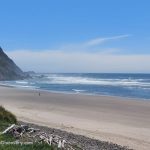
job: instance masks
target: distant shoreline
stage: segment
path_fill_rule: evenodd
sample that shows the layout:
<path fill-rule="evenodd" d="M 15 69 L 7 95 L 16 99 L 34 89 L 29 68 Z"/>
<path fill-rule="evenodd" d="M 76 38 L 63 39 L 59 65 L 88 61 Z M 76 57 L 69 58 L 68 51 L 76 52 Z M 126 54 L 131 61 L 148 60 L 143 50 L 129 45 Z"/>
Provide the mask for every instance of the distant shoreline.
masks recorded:
<path fill-rule="evenodd" d="M 65 94 L 78 95 L 93 96 L 98 96 L 102 97 L 101 96 L 105 97 L 120 98 L 122 100 L 128 100 L 143 101 L 150 101 L 150 99 L 138 98 L 131 97 L 121 96 L 110 95 L 98 94 L 87 93 L 75 92 L 77 93 L 71 92 L 66 92 L 68 91 L 64 92 L 59 91 L 47 90 L 41 89 L 31 88 L 27 88 L 8 85 L 4 85 L 0 83 L 0 87 L 4 87 L 13 88 L 20 90 L 34 91 L 39 92 L 46 92 L 58 94 Z"/>

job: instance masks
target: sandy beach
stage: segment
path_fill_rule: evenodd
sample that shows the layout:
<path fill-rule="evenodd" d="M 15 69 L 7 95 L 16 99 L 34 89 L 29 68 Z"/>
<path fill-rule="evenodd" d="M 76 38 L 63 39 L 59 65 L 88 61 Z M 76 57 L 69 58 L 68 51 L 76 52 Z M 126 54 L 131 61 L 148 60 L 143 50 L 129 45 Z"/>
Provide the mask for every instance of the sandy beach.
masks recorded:
<path fill-rule="evenodd" d="M 40 91 L 40 97 L 38 91 L 32 90 L 27 90 L 5 87 L 0 87 L 0 105 L 2 105 L 11 111 L 17 116 L 19 120 L 32 123 L 35 123 L 39 125 L 44 125 L 49 127 L 56 128 L 78 134 L 83 135 L 105 141 L 109 141 L 120 145 L 139 150 L 149 150 L 150 144 L 150 121 L 149 117 L 150 113 L 150 101 L 139 100 L 117 97 L 84 95 L 78 94 L 72 94 L 52 93 L 44 91 Z"/>

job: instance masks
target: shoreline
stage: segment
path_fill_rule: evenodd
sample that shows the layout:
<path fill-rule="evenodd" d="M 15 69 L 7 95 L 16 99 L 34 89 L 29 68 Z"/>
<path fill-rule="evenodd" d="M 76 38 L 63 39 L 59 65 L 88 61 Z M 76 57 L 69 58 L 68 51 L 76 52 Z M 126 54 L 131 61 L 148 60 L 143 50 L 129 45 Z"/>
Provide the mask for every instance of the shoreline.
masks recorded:
<path fill-rule="evenodd" d="M 17 116 L 19 120 L 36 124 L 50 127 L 55 128 L 69 132 L 82 135 L 99 140 L 112 142 L 120 145 L 139 150 L 147 150 L 150 146 L 150 121 L 149 117 L 150 111 L 150 101 L 129 100 L 125 98 L 105 96 L 92 96 L 88 95 L 72 94 L 52 93 L 44 91 L 41 92 L 41 96 L 38 95 L 38 91 L 32 90 L 27 90 L 14 88 L 2 87 L 0 85 L 0 93 L 1 91 L 0 100 L 0 105 L 2 105 L 12 112 Z"/>
<path fill-rule="evenodd" d="M 0 84 L 0 87 L 12 88 L 20 90 L 34 91 L 41 92 L 45 92 L 57 94 L 60 94 L 71 95 L 69 94 L 73 95 L 77 95 L 92 96 L 98 96 L 114 98 L 120 98 L 122 101 L 122 99 L 125 100 L 125 99 L 128 100 L 143 101 L 150 101 L 150 99 L 148 98 L 146 98 L 148 99 L 144 98 L 128 97 L 124 96 L 111 95 L 99 94 L 86 93 L 76 92 L 77 93 L 73 92 L 69 92 L 65 91 L 64 92 L 58 91 L 48 90 L 32 88 L 19 87 L 15 86 L 7 85 Z"/>

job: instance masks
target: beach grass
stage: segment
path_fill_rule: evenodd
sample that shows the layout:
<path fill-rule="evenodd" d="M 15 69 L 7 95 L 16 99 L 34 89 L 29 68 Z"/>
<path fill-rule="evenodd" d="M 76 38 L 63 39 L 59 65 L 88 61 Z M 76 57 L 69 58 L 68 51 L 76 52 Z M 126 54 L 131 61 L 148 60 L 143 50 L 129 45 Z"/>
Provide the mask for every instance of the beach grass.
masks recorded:
<path fill-rule="evenodd" d="M 13 124 L 17 123 L 17 119 L 16 116 L 4 108 L 5 107 L 0 106 L 0 122 L 4 124 L 4 123 L 8 124 L 12 124 L 15 123 Z"/>
<path fill-rule="evenodd" d="M 29 145 L 20 144 L 14 145 L 16 144 L 0 144 L 0 150 L 56 150 L 58 149 L 54 147 L 44 143 L 38 144 L 40 143 L 36 143 Z M 6 129 L 6 128 L 12 124 L 17 124 L 17 120 L 16 116 L 4 108 L 5 107 L 0 106 L 0 132 L 1 132 Z M 14 137 L 8 134 L 0 134 L 0 142 L 12 142 L 16 140 Z"/>
<path fill-rule="evenodd" d="M 10 145 L 12 144 L 6 145 L 0 145 L 0 150 L 57 150 L 57 148 L 51 147 L 47 144 L 40 144 L 34 143 L 36 144 L 28 145 L 20 145 L 22 144 L 14 145 Z"/>

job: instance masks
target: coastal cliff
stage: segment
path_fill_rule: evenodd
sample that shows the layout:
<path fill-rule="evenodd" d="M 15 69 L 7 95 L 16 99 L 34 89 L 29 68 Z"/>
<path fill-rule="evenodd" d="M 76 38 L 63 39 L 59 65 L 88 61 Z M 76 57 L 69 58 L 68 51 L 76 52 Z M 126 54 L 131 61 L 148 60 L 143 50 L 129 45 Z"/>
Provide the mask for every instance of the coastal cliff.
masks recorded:
<path fill-rule="evenodd" d="M 21 69 L 12 61 L 14 60 L 12 60 L 6 55 L 1 47 L 0 48 L 0 80 L 11 80 L 22 79 L 26 76 L 25 75 Z"/>

